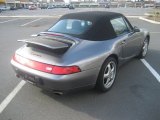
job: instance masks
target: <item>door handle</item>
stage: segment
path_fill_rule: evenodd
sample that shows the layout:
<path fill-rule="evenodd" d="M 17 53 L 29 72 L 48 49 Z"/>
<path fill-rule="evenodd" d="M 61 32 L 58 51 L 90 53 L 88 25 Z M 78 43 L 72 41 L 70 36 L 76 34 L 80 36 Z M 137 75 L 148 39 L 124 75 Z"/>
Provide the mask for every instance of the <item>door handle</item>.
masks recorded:
<path fill-rule="evenodd" d="M 124 40 L 120 43 L 122 44 L 126 44 L 126 41 Z"/>

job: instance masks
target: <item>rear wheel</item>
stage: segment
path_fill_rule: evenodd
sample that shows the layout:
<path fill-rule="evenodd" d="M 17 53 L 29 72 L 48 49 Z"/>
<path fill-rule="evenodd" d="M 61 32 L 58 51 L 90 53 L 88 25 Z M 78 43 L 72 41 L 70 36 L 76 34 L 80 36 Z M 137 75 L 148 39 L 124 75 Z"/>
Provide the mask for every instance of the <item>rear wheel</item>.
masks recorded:
<path fill-rule="evenodd" d="M 138 57 L 140 58 L 144 58 L 147 54 L 148 50 L 149 40 L 146 38 L 143 43 L 143 45 L 140 53 Z"/>
<path fill-rule="evenodd" d="M 96 86 L 100 91 L 104 92 L 109 90 L 112 86 L 115 80 L 117 71 L 117 62 L 115 58 L 111 57 L 107 58 L 102 67 L 99 74 Z"/>

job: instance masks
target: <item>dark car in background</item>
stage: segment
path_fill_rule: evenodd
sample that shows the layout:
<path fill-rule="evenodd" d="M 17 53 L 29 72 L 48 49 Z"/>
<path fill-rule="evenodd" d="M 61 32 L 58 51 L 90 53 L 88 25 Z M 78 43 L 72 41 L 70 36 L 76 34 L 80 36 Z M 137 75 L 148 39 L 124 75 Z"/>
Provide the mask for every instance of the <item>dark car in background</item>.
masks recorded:
<path fill-rule="evenodd" d="M 56 7 L 53 5 L 51 5 L 46 8 L 48 9 L 54 9 Z"/>
<path fill-rule="evenodd" d="M 12 6 L 11 5 L 10 10 L 17 10 L 18 8 L 14 6 Z"/>
<path fill-rule="evenodd" d="M 71 9 L 75 9 L 74 5 L 69 5 L 69 7 L 67 8 Z"/>
<path fill-rule="evenodd" d="M 160 8 L 160 2 L 156 2 L 155 4 L 155 8 Z"/>
<path fill-rule="evenodd" d="M 47 5 L 43 5 L 39 8 L 43 9 L 47 9 L 49 7 Z"/>
<path fill-rule="evenodd" d="M 103 92 L 108 91 L 112 87 L 117 75 L 118 67 L 130 59 L 135 57 L 139 58 L 143 58 L 146 56 L 150 39 L 150 36 L 148 31 L 144 29 L 140 29 L 132 26 L 125 16 L 119 13 L 109 12 L 94 11 L 90 12 L 80 12 L 67 14 L 61 17 L 54 25 L 44 32 L 42 32 L 35 37 L 30 39 L 18 40 L 25 43 L 21 48 L 16 51 L 11 61 L 11 63 L 15 71 L 17 77 L 25 80 L 41 88 L 53 91 L 55 93 L 61 94 L 67 91 L 72 91 L 76 89 L 80 89 L 86 87 L 95 87 L 99 90 Z"/>
<path fill-rule="evenodd" d="M 110 5 L 109 4 L 105 4 L 105 8 L 110 8 Z"/>

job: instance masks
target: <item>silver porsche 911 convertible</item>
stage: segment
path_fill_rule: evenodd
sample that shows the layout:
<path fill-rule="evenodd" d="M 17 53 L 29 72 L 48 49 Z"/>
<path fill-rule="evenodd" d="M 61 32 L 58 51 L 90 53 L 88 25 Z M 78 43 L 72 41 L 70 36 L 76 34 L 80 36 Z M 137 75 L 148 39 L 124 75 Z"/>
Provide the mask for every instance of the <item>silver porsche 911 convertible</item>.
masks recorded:
<path fill-rule="evenodd" d="M 93 11 L 91 12 L 80 12 L 67 14 L 61 17 L 54 25 L 44 32 L 42 32 L 33 37 L 29 39 L 19 40 L 20 41 L 26 43 L 16 51 L 11 61 L 11 63 L 16 73 L 17 77 L 25 80 L 39 87 L 49 90 L 53 91 L 55 93 L 61 94 L 67 91 L 78 89 L 86 87 L 95 87 L 99 90 L 103 92 L 108 91 L 112 86 L 116 78 L 117 70 L 120 65 L 126 61 L 134 57 L 140 58 L 144 58 L 146 56 L 150 39 L 150 36 L 148 31 L 134 27 L 130 23 L 125 16 L 121 14 L 112 12 Z"/>

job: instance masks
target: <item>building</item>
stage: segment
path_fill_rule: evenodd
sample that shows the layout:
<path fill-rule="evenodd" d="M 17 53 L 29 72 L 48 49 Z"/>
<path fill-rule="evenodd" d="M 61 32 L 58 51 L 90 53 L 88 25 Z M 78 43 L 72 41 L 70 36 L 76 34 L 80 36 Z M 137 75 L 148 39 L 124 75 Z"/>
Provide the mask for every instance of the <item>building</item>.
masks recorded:
<path fill-rule="evenodd" d="M 0 0 L 0 4 L 6 3 L 5 2 L 5 0 Z"/>

